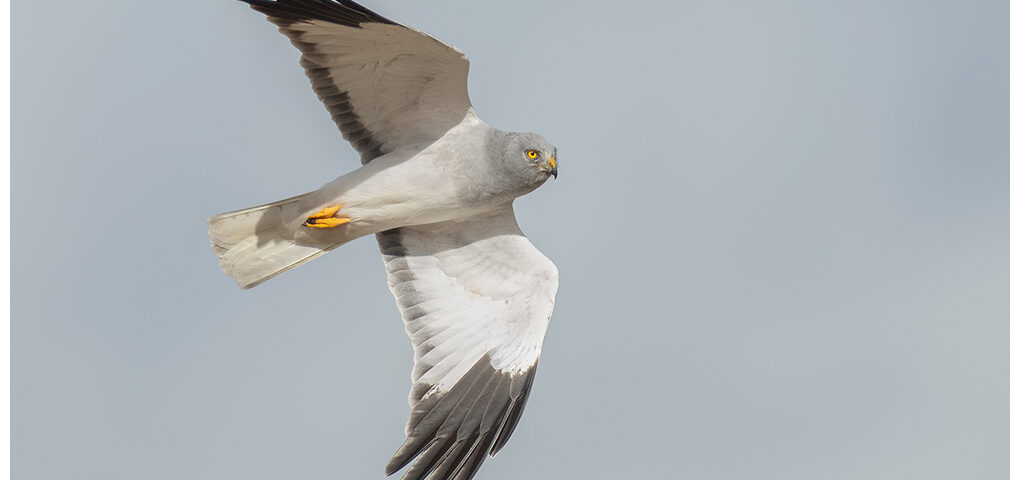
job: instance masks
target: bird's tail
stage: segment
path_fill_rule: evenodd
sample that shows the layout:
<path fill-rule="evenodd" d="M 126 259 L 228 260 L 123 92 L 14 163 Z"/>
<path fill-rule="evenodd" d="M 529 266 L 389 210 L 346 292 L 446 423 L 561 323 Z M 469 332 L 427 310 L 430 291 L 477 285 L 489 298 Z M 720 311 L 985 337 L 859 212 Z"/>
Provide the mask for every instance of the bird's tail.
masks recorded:
<path fill-rule="evenodd" d="M 313 192 L 264 205 L 218 215 L 208 219 L 210 240 L 223 271 L 232 277 L 242 289 L 252 288 L 278 275 L 313 259 L 349 240 L 321 234 L 318 238 L 297 234 L 308 206 L 306 200 Z"/>

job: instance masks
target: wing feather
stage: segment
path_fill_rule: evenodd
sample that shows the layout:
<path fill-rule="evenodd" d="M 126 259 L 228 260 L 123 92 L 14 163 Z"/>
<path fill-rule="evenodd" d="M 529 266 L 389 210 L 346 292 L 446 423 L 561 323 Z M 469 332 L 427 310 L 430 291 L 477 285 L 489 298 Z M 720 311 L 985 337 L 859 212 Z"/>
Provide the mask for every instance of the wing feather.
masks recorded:
<path fill-rule="evenodd" d="M 468 115 L 471 107 L 467 89 L 468 61 L 463 53 L 425 33 L 396 23 L 350 0 L 242 0 L 268 17 L 302 54 L 300 64 L 305 70 L 315 92 L 326 107 L 342 134 L 361 155 L 363 164 L 398 148 L 414 145 L 424 146 L 436 140 Z"/>
<path fill-rule="evenodd" d="M 555 267 L 522 236 L 509 205 L 501 212 L 468 220 L 394 229 L 377 235 L 387 269 L 390 286 L 400 309 L 416 355 L 409 400 L 412 410 L 406 428 L 407 438 L 386 467 L 389 475 L 411 464 L 403 479 L 471 479 L 487 454 L 494 455 L 506 442 L 518 422 L 533 381 L 544 335 L 551 315 L 558 281 Z"/>

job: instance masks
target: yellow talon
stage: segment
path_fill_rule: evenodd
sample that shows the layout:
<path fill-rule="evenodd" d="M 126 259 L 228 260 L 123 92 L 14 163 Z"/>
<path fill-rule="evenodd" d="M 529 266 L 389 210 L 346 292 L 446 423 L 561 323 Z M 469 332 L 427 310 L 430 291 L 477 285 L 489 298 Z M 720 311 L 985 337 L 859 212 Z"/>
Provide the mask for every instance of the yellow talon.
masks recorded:
<path fill-rule="evenodd" d="M 333 228 L 350 222 L 350 218 L 337 218 L 331 217 L 329 218 L 308 218 L 303 225 L 307 227 L 318 228 Z"/>
<path fill-rule="evenodd" d="M 333 216 L 342 208 L 342 204 L 337 206 L 324 208 L 316 212 L 307 218 L 303 225 L 307 227 L 318 228 L 333 228 L 350 222 L 350 218 L 338 218 Z"/>
<path fill-rule="evenodd" d="M 334 207 L 327 207 L 322 209 L 308 217 L 310 219 L 315 219 L 333 217 L 344 205 L 338 205 Z"/>

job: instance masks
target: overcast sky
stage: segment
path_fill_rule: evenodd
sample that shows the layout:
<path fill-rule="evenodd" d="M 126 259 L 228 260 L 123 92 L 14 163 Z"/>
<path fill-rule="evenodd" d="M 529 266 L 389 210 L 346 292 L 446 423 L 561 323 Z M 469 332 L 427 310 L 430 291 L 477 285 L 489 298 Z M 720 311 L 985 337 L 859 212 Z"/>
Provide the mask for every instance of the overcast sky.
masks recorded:
<path fill-rule="evenodd" d="M 835 1 L 509 2 L 364 0 L 377 13 L 429 32 L 465 51 L 471 59 L 470 93 L 478 115 L 497 128 L 540 132 L 559 149 L 560 178 L 517 202 L 518 219 L 531 241 L 559 266 L 561 285 L 535 385 L 522 421 L 506 449 L 483 466 L 478 479 L 927 479 L 1004 478 L 1008 471 L 1008 1 Z M 12 132 L 12 472 L 15 479 L 382 479 L 383 466 L 403 440 L 412 356 L 373 238 L 363 239 L 244 293 L 220 272 L 206 235 L 207 216 L 307 192 L 359 165 L 297 67 L 298 52 L 258 13 L 229 0 L 55 2 L 13 1 Z"/>

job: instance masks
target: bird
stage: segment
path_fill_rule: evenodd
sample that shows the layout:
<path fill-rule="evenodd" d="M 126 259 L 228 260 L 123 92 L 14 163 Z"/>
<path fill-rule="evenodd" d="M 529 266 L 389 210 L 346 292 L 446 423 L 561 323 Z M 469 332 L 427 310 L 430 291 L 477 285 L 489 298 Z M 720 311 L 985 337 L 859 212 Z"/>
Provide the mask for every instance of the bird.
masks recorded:
<path fill-rule="evenodd" d="M 266 16 L 300 51 L 300 65 L 344 138 L 360 153 L 361 166 L 306 194 L 208 218 L 209 236 L 221 268 L 246 290 L 358 238 L 374 234 L 383 258 L 388 282 L 414 353 L 406 437 L 384 469 L 387 476 L 406 468 L 403 480 L 471 480 L 485 459 L 500 451 L 516 428 L 531 389 L 558 288 L 558 268 L 521 233 L 512 202 L 558 176 L 557 149 L 539 134 L 503 131 L 490 126 L 477 116 L 466 91 L 469 63 L 464 53 L 428 34 L 390 20 L 351 0 L 241 0 Z"/>

